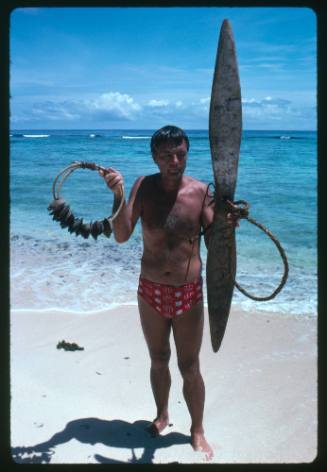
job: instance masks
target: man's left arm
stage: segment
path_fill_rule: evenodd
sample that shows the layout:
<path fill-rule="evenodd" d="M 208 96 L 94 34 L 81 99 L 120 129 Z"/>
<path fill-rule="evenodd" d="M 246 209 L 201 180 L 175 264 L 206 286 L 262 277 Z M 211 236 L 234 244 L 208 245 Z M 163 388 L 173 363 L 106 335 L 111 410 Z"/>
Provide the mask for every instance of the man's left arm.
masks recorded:
<path fill-rule="evenodd" d="M 203 203 L 201 215 L 201 225 L 203 229 L 204 238 L 206 246 L 208 249 L 209 242 L 211 235 L 212 231 L 211 226 L 213 222 L 214 218 L 215 204 L 214 197 L 207 186 L 206 192 Z M 235 228 L 239 226 L 239 216 L 234 213 L 227 213 L 227 219 L 229 224 L 235 227 Z"/>

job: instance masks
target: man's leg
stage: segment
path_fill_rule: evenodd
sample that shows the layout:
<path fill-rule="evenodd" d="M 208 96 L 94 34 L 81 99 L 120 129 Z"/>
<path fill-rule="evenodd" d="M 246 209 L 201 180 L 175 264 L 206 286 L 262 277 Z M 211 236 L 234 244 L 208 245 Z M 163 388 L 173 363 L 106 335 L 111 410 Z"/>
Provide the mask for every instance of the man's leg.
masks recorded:
<path fill-rule="evenodd" d="M 138 302 L 141 321 L 144 336 L 148 347 L 151 360 L 150 378 L 153 393 L 157 409 L 157 415 L 152 424 L 150 432 L 155 435 L 159 434 L 169 424 L 168 407 L 168 400 L 171 383 L 171 378 L 168 365 L 171 353 L 169 339 L 171 328 L 171 320 L 165 318 L 160 315 L 138 295 Z"/>
<path fill-rule="evenodd" d="M 207 458 L 211 459 L 213 455 L 212 449 L 205 439 L 203 425 L 203 416 L 205 396 L 205 386 L 200 372 L 199 359 L 199 354 L 202 341 L 204 317 L 203 312 L 203 304 L 200 302 L 189 310 L 184 313 L 173 320 L 173 331 L 176 347 L 179 368 L 183 378 L 183 392 L 191 417 L 192 422 L 191 427 L 191 435 L 192 445 L 194 449 L 207 453 Z"/>

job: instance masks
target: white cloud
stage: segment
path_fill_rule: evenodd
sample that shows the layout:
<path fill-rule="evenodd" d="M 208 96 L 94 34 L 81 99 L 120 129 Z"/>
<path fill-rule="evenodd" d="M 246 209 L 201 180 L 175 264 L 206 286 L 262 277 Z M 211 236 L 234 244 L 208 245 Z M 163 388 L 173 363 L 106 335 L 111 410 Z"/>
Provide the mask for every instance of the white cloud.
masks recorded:
<path fill-rule="evenodd" d="M 253 98 L 248 99 L 244 98 L 243 100 L 242 98 L 242 103 L 243 105 L 254 104 L 259 104 L 259 101 L 258 101 Z"/>
<path fill-rule="evenodd" d="M 136 127 L 145 123 L 149 126 L 159 125 L 163 122 L 188 123 L 194 123 L 198 127 L 206 127 L 209 113 L 210 96 L 200 97 L 189 96 L 187 100 L 176 97 L 170 99 L 148 97 L 142 102 L 127 94 L 109 91 L 87 99 L 83 98 L 76 100 L 47 100 L 35 102 L 31 101 L 28 106 L 23 106 L 16 100 L 12 100 L 11 115 L 11 122 L 18 126 L 23 123 L 26 128 L 29 124 L 46 126 L 46 123 L 54 123 L 58 126 L 78 126 L 87 123 L 89 127 L 109 126 L 124 122 Z M 268 96 L 257 98 L 253 96 L 242 98 L 243 118 L 243 126 L 254 128 L 265 127 L 269 129 L 277 126 L 279 130 L 284 126 L 301 129 L 314 127 L 315 119 L 315 110 L 311 107 L 298 107 L 296 97 L 291 101 L 283 98 Z"/>
<path fill-rule="evenodd" d="M 71 122 L 74 120 L 88 120 L 92 122 L 101 121 L 112 121 L 116 120 L 131 121 L 137 118 L 143 109 L 133 98 L 126 94 L 122 94 L 118 92 L 108 92 L 100 95 L 92 99 L 66 100 L 62 101 L 48 100 L 32 104 L 29 110 L 18 109 L 15 105 L 12 120 L 14 122 L 20 121 L 18 117 L 26 117 L 29 115 L 31 120 L 36 121 L 67 121 Z"/>
<path fill-rule="evenodd" d="M 156 118 L 160 118 L 174 120 L 178 117 L 180 113 L 184 113 L 184 110 L 189 108 L 182 100 L 171 101 L 162 99 L 152 99 L 148 101 L 146 106 L 143 111 L 146 118 L 148 118 L 152 116 Z"/>
<path fill-rule="evenodd" d="M 209 97 L 204 97 L 206 98 L 202 98 L 197 101 L 192 103 L 192 111 L 193 113 L 203 117 L 204 116 L 208 115 L 209 111 L 210 103 L 211 98 Z"/>
<path fill-rule="evenodd" d="M 152 99 L 148 102 L 148 106 L 151 107 L 156 108 L 167 107 L 169 105 L 169 101 L 164 100 L 160 100 Z"/>
<path fill-rule="evenodd" d="M 260 124 L 260 121 L 269 122 L 287 122 L 292 128 L 292 121 L 296 120 L 304 117 L 304 111 L 299 109 L 295 106 L 293 106 L 292 102 L 286 99 L 268 96 L 260 100 L 253 98 L 246 98 L 242 99 L 244 121 L 247 123 L 255 123 Z"/>
<path fill-rule="evenodd" d="M 135 115 L 141 111 L 141 106 L 135 102 L 133 98 L 126 94 L 122 94 L 118 92 L 109 92 L 101 95 L 97 99 L 89 100 L 84 102 L 86 107 L 90 112 L 99 113 L 103 116 L 120 118 L 129 120 L 133 119 Z"/>
<path fill-rule="evenodd" d="M 286 107 L 292 104 L 289 100 L 288 100 L 280 98 L 273 98 L 269 96 L 268 96 L 260 100 L 259 100 L 252 98 L 249 99 L 245 98 L 242 99 L 242 104 L 246 106 L 259 107 L 264 108 L 262 107 L 271 106 Z"/>

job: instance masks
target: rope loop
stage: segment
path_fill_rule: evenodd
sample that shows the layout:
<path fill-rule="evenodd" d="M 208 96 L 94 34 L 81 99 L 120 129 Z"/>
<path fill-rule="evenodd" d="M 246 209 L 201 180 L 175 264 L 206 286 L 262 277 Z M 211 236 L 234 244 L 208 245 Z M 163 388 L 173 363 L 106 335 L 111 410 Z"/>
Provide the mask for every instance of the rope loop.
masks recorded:
<path fill-rule="evenodd" d="M 249 209 L 250 205 L 245 200 L 231 201 L 227 199 L 223 199 L 224 203 L 227 204 L 228 211 L 236 216 L 240 219 L 246 219 L 250 223 L 256 226 L 264 232 L 274 243 L 278 250 L 283 262 L 284 268 L 282 279 L 277 287 L 270 295 L 266 296 L 257 296 L 250 293 L 247 290 L 240 286 L 236 280 L 233 281 L 235 285 L 239 291 L 249 298 L 256 301 L 268 301 L 274 298 L 282 289 L 286 283 L 288 277 L 289 267 L 287 257 L 285 252 L 283 248 L 277 238 L 265 227 L 259 223 L 249 216 Z M 216 190 L 214 184 L 210 183 L 208 186 L 208 189 L 211 184 L 215 188 L 214 194 L 216 198 Z"/>
<path fill-rule="evenodd" d="M 259 223 L 249 216 L 244 216 L 243 218 L 248 220 L 252 224 L 256 226 L 264 232 L 274 243 L 278 250 L 283 262 L 284 268 L 283 275 L 279 284 L 275 290 L 271 294 L 267 296 L 257 296 L 249 293 L 247 290 L 240 286 L 236 280 L 233 282 L 239 291 L 249 298 L 256 301 L 267 301 L 271 300 L 276 297 L 276 296 L 282 289 L 286 283 L 288 277 L 289 267 L 287 257 L 285 252 L 283 248 L 277 238 L 265 227 Z"/>
<path fill-rule="evenodd" d="M 112 223 L 119 214 L 125 201 L 125 194 L 123 185 L 120 189 L 121 197 L 119 206 L 114 214 L 101 220 L 88 223 L 84 223 L 82 218 L 76 218 L 68 205 L 63 198 L 60 197 L 60 192 L 64 182 L 77 168 L 101 171 L 108 174 L 108 170 L 103 167 L 91 162 L 81 161 L 75 161 L 60 172 L 55 178 L 52 187 L 53 201 L 49 204 L 48 209 L 49 213 L 53 220 L 59 222 L 62 228 L 67 228 L 70 233 L 75 233 L 76 236 L 80 235 L 85 238 L 87 238 L 91 235 L 95 240 L 101 234 L 103 234 L 109 238 L 113 230 Z"/>

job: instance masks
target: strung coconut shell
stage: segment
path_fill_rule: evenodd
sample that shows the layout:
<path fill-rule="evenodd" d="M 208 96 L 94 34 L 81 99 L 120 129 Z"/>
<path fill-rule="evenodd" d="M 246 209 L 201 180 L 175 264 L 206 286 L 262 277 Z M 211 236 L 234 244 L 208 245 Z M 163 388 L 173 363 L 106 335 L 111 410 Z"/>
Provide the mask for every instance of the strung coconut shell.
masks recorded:
<path fill-rule="evenodd" d="M 75 218 L 74 223 L 68 229 L 69 232 L 72 233 L 76 233 L 76 236 L 78 231 L 78 230 L 81 224 L 83 224 L 83 221 L 81 219 L 77 218 Z"/>
<path fill-rule="evenodd" d="M 112 232 L 112 229 L 109 221 L 108 218 L 106 218 L 102 221 L 103 227 L 103 234 L 107 237 L 109 238 Z"/>
<path fill-rule="evenodd" d="M 74 233 L 76 228 L 78 225 L 80 220 L 76 219 L 75 220 L 75 216 L 73 222 L 69 224 L 68 229 L 69 233 Z"/>
<path fill-rule="evenodd" d="M 103 226 L 103 222 L 101 221 L 96 221 L 97 227 L 98 235 L 102 234 L 104 229 Z"/>
<path fill-rule="evenodd" d="M 60 214 L 56 213 L 53 213 L 53 215 L 52 219 L 55 221 L 60 222 L 61 220 Z M 65 207 L 64 208 L 65 210 Z"/>
<path fill-rule="evenodd" d="M 77 236 L 81 234 L 82 229 L 84 225 L 83 221 L 83 217 L 82 219 L 77 218 L 74 223 L 73 227 L 72 228 L 72 233 L 73 231 L 76 235 Z"/>
<path fill-rule="evenodd" d="M 66 218 L 68 225 L 68 229 L 70 229 L 73 225 L 75 221 L 75 218 L 72 212 L 71 213 L 71 214 L 69 218 L 68 219 Z"/>
<path fill-rule="evenodd" d="M 56 211 L 58 212 L 54 212 L 54 211 L 49 214 L 52 215 L 53 218 L 52 219 L 56 221 L 60 221 L 60 219 L 59 215 L 61 210 L 58 211 L 60 212 Z"/>
<path fill-rule="evenodd" d="M 68 207 L 65 205 L 56 210 L 51 212 L 50 214 L 54 215 L 53 216 L 53 220 L 58 221 L 62 220 L 61 219 L 61 213 Z"/>
<path fill-rule="evenodd" d="M 69 210 L 64 217 L 60 218 L 60 224 L 62 228 L 65 228 L 69 226 L 69 222 L 73 220 L 71 219 L 74 218 L 74 217 L 70 209 Z"/>
<path fill-rule="evenodd" d="M 66 203 L 64 199 L 58 198 L 60 199 L 55 199 L 49 204 L 48 209 L 49 212 L 57 212 L 61 210 Z"/>
<path fill-rule="evenodd" d="M 97 226 L 97 222 L 96 221 L 92 223 L 90 225 L 91 230 L 90 228 L 90 233 L 95 240 L 97 239 L 98 235 L 99 235 Z"/>
<path fill-rule="evenodd" d="M 91 230 L 91 225 L 88 223 L 84 224 L 83 224 L 80 230 L 80 234 L 86 239 L 89 237 Z"/>
<path fill-rule="evenodd" d="M 70 209 L 69 205 L 65 204 L 62 209 L 58 215 L 58 219 L 61 221 L 64 221 L 65 217 L 67 216 L 70 211 Z"/>
<path fill-rule="evenodd" d="M 69 210 L 69 211 L 65 217 L 60 222 L 61 227 L 63 228 L 70 227 L 70 226 L 74 221 L 74 216 L 71 210 Z"/>
<path fill-rule="evenodd" d="M 95 222 L 91 224 L 91 234 L 94 239 L 98 239 L 97 238 L 103 231 L 103 227 L 102 222 L 98 221 L 95 221 Z"/>
<path fill-rule="evenodd" d="M 49 214 L 53 216 L 53 218 L 52 219 L 56 221 L 60 221 L 60 214 L 67 206 L 67 205 L 64 200 L 61 200 L 61 203 L 57 205 L 56 202 L 58 201 L 54 200 L 55 204 L 50 204 L 48 208 L 49 212 Z"/>

